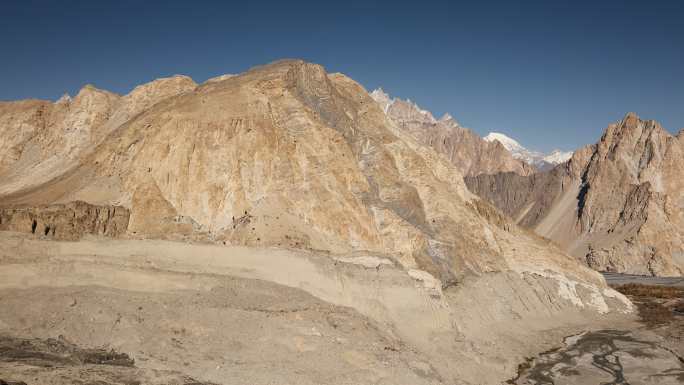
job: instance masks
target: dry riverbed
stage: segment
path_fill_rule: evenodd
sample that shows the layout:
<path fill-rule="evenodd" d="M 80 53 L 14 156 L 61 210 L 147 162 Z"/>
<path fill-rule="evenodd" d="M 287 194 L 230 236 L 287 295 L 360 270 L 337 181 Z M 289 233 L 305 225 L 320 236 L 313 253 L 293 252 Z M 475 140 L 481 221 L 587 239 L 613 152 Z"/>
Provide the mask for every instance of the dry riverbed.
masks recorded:
<path fill-rule="evenodd" d="M 616 289 L 629 297 L 638 307 L 640 322 L 635 328 L 607 329 L 583 333 L 566 338 L 562 347 L 544 353 L 520 366 L 518 377 L 508 383 L 515 384 L 578 384 L 684 384 L 684 280 L 680 278 L 662 278 L 631 276 L 623 276 L 611 274 L 606 278 Z"/>

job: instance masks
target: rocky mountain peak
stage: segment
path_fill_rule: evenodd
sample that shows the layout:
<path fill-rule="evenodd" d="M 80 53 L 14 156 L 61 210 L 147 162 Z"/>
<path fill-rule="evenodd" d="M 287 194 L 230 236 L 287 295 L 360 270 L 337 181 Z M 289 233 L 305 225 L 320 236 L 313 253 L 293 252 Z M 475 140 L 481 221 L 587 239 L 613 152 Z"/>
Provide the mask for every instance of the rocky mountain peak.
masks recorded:
<path fill-rule="evenodd" d="M 54 103 L 57 104 L 69 104 L 72 100 L 71 96 L 67 93 L 65 93 Z"/>
<path fill-rule="evenodd" d="M 382 103 L 386 104 L 390 102 L 392 100 L 388 94 L 380 87 L 372 91 L 369 95 L 377 102 L 382 104 Z"/>
<path fill-rule="evenodd" d="M 453 116 L 448 113 L 445 113 L 439 120 L 440 122 L 454 126 L 460 126 L 460 125 L 456 119 L 452 117 Z"/>
<path fill-rule="evenodd" d="M 225 74 L 217 76 L 208 79 L 204 82 L 207 83 L 213 83 L 223 81 L 235 76 L 237 76 L 234 74 Z"/>
<path fill-rule="evenodd" d="M 668 132 L 657 122 L 653 120 L 642 120 L 634 113 L 628 113 L 622 120 L 607 127 L 598 144 L 596 156 L 590 166 L 588 176 L 594 177 L 606 171 L 598 171 L 606 167 L 616 168 L 620 170 L 619 175 L 625 177 L 632 183 L 642 183 L 648 180 L 653 186 L 656 191 L 662 191 L 662 180 L 659 175 L 659 171 L 663 162 L 665 154 L 669 152 L 673 136 Z"/>
<path fill-rule="evenodd" d="M 471 130 L 461 126 L 449 113 L 444 114 L 438 121 L 431 113 L 410 100 L 404 100 L 397 98 L 392 98 L 380 88 L 369 93 L 389 118 L 399 127 L 411 135 L 421 143 L 431 147 L 447 157 L 454 164 L 459 168 L 464 175 L 474 175 L 485 172 L 512 171 L 519 174 L 524 175 L 534 172 L 534 168 L 520 160 L 514 159 L 509 151 L 498 143 L 491 143 L 484 140 Z"/>
<path fill-rule="evenodd" d="M 190 77 L 182 75 L 175 75 L 170 77 L 160 78 L 141 85 L 137 86 L 123 98 L 122 107 L 128 114 L 148 108 L 160 101 L 169 97 L 178 95 L 195 89 L 197 85 Z"/>
<path fill-rule="evenodd" d="M 554 240 L 595 269 L 641 274 L 666 275 L 682 275 L 684 271 L 684 175 L 680 166 L 684 163 L 684 147 L 656 121 L 640 119 L 635 113 L 627 113 L 623 119 L 608 126 L 597 143 L 577 150 L 563 168 L 559 166 L 536 178 L 521 179 L 500 174 L 465 179 L 470 189 L 483 196 L 523 224 L 532 228 L 541 235 Z"/>
<path fill-rule="evenodd" d="M 101 98 L 103 97 L 115 99 L 121 96 L 117 94 L 106 90 L 98 88 L 92 84 L 87 84 L 83 86 L 72 100 L 75 102 L 79 99 L 97 98 Z"/>
<path fill-rule="evenodd" d="M 610 145 L 615 145 L 621 142 L 629 142 L 636 143 L 655 139 L 656 137 L 669 136 L 669 134 L 656 120 L 642 120 L 635 112 L 628 112 L 623 119 L 616 123 L 609 125 L 600 141 Z"/>
<path fill-rule="evenodd" d="M 176 75 L 169 77 L 156 79 L 147 83 L 137 86 L 125 96 L 131 98 L 139 98 L 144 95 L 151 98 L 159 97 L 163 97 L 167 95 L 173 95 L 192 90 L 198 85 L 189 77 L 184 75 Z"/>
<path fill-rule="evenodd" d="M 504 134 L 496 132 L 491 132 L 482 139 L 490 142 L 497 141 L 513 153 L 519 153 L 522 151 L 528 151 L 520 143 Z"/>

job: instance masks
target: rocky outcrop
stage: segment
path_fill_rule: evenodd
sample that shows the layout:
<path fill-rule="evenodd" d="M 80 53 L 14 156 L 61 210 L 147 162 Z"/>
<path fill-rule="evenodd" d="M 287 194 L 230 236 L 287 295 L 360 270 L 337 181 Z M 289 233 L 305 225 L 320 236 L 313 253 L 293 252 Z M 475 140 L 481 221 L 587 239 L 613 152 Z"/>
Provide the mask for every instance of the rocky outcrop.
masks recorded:
<path fill-rule="evenodd" d="M 670 135 L 655 121 L 643 121 L 631 112 L 620 122 L 609 126 L 597 144 L 578 150 L 567 164 L 560 165 L 550 171 L 529 177 L 519 177 L 507 174 L 483 175 L 465 179 L 469 189 L 485 198 L 522 225 L 556 241 L 571 253 L 595 269 L 640 274 L 665 275 L 680 275 L 684 273 L 684 173 L 681 168 L 684 157 L 683 145 L 679 137 Z"/>
<path fill-rule="evenodd" d="M 383 110 L 393 123 L 413 137 L 419 142 L 432 148 L 444 156 L 460 170 L 462 174 L 468 176 L 501 172 L 513 172 L 520 175 L 528 175 L 535 172 L 535 168 L 521 160 L 515 159 L 509 151 L 498 141 L 486 141 L 469 129 L 461 126 L 454 118 L 447 114 L 440 119 L 435 119 L 430 112 L 422 109 L 409 100 L 405 101 L 397 98 L 392 99 L 381 89 L 377 89 L 370 94 Z"/>
<path fill-rule="evenodd" d="M 99 89 L 91 85 L 84 86 L 75 97 L 64 96 L 54 103 L 42 100 L 32 100 L 13 102 L 0 102 L 0 176 L 3 180 L 0 190 L 0 195 L 23 190 L 28 190 L 47 182 L 79 164 L 79 159 L 94 149 L 114 130 L 133 117 L 164 99 L 193 90 L 197 86 L 190 78 L 183 76 L 176 76 L 169 78 L 159 79 L 137 87 L 128 94 L 123 96 Z"/>
<path fill-rule="evenodd" d="M 118 237 L 126 233 L 129 219 L 129 210 L 119 206 L 98 206 L 79 201 L 63 204 L 56 204 L 32 207 L 22 207 L 0 208 L 0 231 L 13 231 L 33 234 L 57 240 L 77 240 L 86 235 L 100 235 L 110 237 Z"/>
<path fill-rule="evenodd" d="M 64 385 L 78 383 L 96 383 L 102 385 L 135 384 L 214 385 L 207 382 L 200 382 L 177 372 L 136 368 L 134 360 L 127 354 L 100 348 L 84 348 L 75 345 L 63 337 L 42 339 L 36 338 L 31 339 L 0 335 L 0 385 L 26 385 L 25 381 L 11 381 L 16 378 L 30 379 L 39 383 L 48 383 L 58 385 Z"/>

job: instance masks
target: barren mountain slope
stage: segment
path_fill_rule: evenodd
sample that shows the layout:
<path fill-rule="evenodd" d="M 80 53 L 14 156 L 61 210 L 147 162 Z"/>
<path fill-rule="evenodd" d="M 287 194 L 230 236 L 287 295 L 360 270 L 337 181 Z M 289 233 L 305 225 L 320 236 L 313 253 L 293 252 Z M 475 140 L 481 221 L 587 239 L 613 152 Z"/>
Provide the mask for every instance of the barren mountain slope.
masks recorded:
<path fill-rule="evenodd" d="M 401 129 L 407 132 L 419 142 L 432 148 L 444 156 L 460 170 L 463 175 L 489 174 L 509 171 L 522 175 L 528 175 L 535 172 L 535 168 L 521 160 L 515 159 L 512 155 L 500 142 L 484 140 L 471 130 L 462 126 L 448 114 L 438 120 L 433 117 L 431 113 L 420 108 L 414 103 L 396 98 L 392 99 L 381 89 L 377 89 L 370 94 L 378 103 L 390 119 Z"/>
<path fill-rule="evenodd" d="M 171 237 L 175 234 L 201 233 L 204 238 L 246 245 L 286 245 L 341 252 L 360 250 L 396 255 L 407 267 L 419 267 L 448 282 L 465 273 L 504 269 L 514 263 L 530 264 L 529 247 L 544 247 L 544 255 L 538 259 L 573 269 L 563 254 L 514 228 L 505 227 L 482 218 L 490 212 L 468 193 L 457 170 L 394 126 L 377 105 L 359 85 L 341 74 L 327 75 L 321 66 L 295 61 L 288 61 L 257 68 L 241 75 L 205 85 L 160 102 L 113 130 L 94 151 L 84 153 L 77 168 L 35 190 L 14 192 L 3 199 L 5 203 L 40 204 L 81 200 L 96 204 L 117 204 L 131 209 L 130 232 L 138 236 Z"/>
<path fill-rule="evenodd" d="M 532 228 L 539 234 L 555 240 L 571 253 L 596 269 L 642 274 L 665 275 L 682 275 L 684 271 L 684 171 L 680 168 L 684 161 L 683 144 L 680 137 L 671 135 L 655 121 L 644 121 L 630 113 L 619 123 L 610 125 L 598 143 L 577 151 L 568 163 L 560 165 L 549 172 L 528 178 L 521 178 L 510 175 L 483 175 L 466 179 L 469 188 L 490 201 L 522 225 Z"/>
<path fill-rule="evenodd" d="M 0 186 L 0 195 L 38 186 L 62 174 L 67 170 L 77 165 L 81 156 L 90 151 L 113 130 L 144 110 L 164 99 L 195 88 L 196 84 L 189 78 L 182 75 L 158 80 L 139 86 L 123 97 L 87 84 L 72 100 L 67 94 L 55 103 L 38 100 L 30 100 L 14 102 L 0 102 L 0 154 L 0 176 L 3 180 Z"/>
<path fill-rule="evenodd" d="M 558 332 L 631 311 L 631 304 L 607 286 L 599 274 L 578 263 L 549 242 L 517 226 L 467 190 L 458 169 L 432 148 L 423 145 L 393 123 L 361 86 L 342 74 L 328 74 L 319 65 L 290 60 L 255 68 L 243 74 L 216 80 L 136 108 L 123 123 L 106 118 L 98 127 L 107 127 L 102 140 L 87 140 L 69 155 L 67 166 L 43 183 L 29 183 L 33 167 L 16 162 L 7 171 L 20 177 L 0 181 L 0 205 L 13 215 L 18 211 L 29 216 L 20 238 L 3 238 L 2 298 L 16 298 L 18 289 L 38 303 L 52 304 L 40 282 L 60 288 L 88 303 L 80 314 L 57 308 L 57 320 L 67 313 L 78 323 L 91 325 L 89 335 L 146 357 L 145 368 L 167 369 L 184 366 L 183 355 L 165 345 L 183 326 L 197 335 L 182 339 L 191 346 L 187 372 L 199 380 L 216 382 L 235 374 L 255 384 L 293 377 L 309 383 L 345 383 L 346 379 L 311 370 L 314 353 L 269 361 L 277 376 L 262 370 L 265 352 L 275 349 L 274 338 L 282 337 L 278 352 L 330 352 L 325 362 L 347 361 L 358 369 L 351 383 L 396 383 L 399 377 L 410 383 L 497 383 L 513 373 L 520 359 L 548 343 Z M 353 308 L 353 323 L 363 326 L 365 317 L 380 326 L 365 334 L 344 329 L 340 338 L 371 339 L 356 350 L 331 348 L 328 336 L 314 343 L 300 335 L 302 313 L 275 323 L 264 306 L 238 308 L 211 293 L 208 308 L 196 304 L 195 291 L 203 298 L 226 277 L 240 277 L 260 282 L 231 286 L 238 297 L 252 295 L 271 283 L 296 289 L 299 294 L 285 295 L 276 286 L 269 289 L 285 307 L 300 294 L 313 295 L 312 323 L 303 324 L 306 330 L 325 328 L 325 336 L 336 335 L 319 302 Z M 98 213 L 131 213 L 124 237 L 135 240 L 54 242 L 49 234 L 31 234 L 31 213 L 74 213 L 59 205 L 81 200 L 89 204 L 85 218 L 102 218 Z M 35 320 L 15 302 L 16 311 L 0 316 L 0 328 L 14 333 L 26 329 L 22 320 Z M 142 302 L 156 310 L 147 324 L 125 300 L 137 292 L 164 292 Z M 78 327 L 58 322 L 31 327 L 41 339 L 64 330 L 78 336 Z M 386 349 L 377 347 L 389 340 L 399 341 L 402 363 L 388 361 Z M 101 324 L 88 324 L 87 316 L 99 306 L 91 301 L 109 303 Z M 107 334 L 122 314 L 132 332 L 118 337 Z M 152 238 L 209 241 L 220 246 L 191 246 L 176 242 L 148 241 Z M 74 287 L 88 284 L 107 288 L 95 297 Z M 232 342 L 205 345 L 214 338 L 226 338 L 231 333 L 244 333 Z M 283 332 L 261 336 L 254 348 L 245 342 L 278 328 Z M 251 359 L 225 366 L 225 362 L 244 353 Z M 59 220 L 58 233 L 68 219 L 49 215 L 40 220 Z M 260 324 L 246 322 L 242 312 L 253 314 Z M 34 164 L 43 164 L 50 154 L 38 153 Z M 237 314 L 235 323 L 226 326 L 221 319 Z M 528 342 L 532 335 L 543 335 L 545 343 Z M 75 226 L 102 235 L 101 227 Z M 251 247 L 240 253 L 222 244 Z M 25 156 L 27 146 L 18 148 L 18 160 Z M 82 335 L 75 343 L 86 345 L 90 339 Z M 422 376 L 420 381 L 406 375 L 407 370 Z"/>

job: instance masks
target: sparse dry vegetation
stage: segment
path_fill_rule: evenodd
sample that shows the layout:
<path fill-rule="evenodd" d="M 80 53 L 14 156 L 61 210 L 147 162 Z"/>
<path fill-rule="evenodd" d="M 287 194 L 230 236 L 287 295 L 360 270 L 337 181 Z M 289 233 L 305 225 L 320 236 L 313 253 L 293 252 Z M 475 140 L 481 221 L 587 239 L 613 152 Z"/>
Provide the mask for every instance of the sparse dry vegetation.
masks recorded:
<path fill-rule="evenodd" d="M 674 321 L 675 313 L 684 309 L 684 289 L 676 287 L 630 283 L 616 286 L 615 289 L 631 298 L 633 302 L 637 305 L 640 318 L 647 326 L 654 327 L 663 325 Z M 665 306 L 665 302 L 670 302 L 674 299 L 681 299 L 681 301 L 670 306 Z"/>
<path fill-rule="evenodd" d="M 648 285 L 632 283 L 616 286 L 615 289 L 625 295 L 637 297 L 647 297 L 663 299 L 684 298 L 684 290 L 680 288 L 668 286 Z"/>
<path fill-rule="evenodd" d="M 635 302 L 638 308 L 639 315 L 642 321 L 648 326 L 653 327 L 663 325 L 672 322 L 674 318 L 673 312 L 669 309 L 661 304 L 653 301 L 646 301 L 642 302 Z"/>

